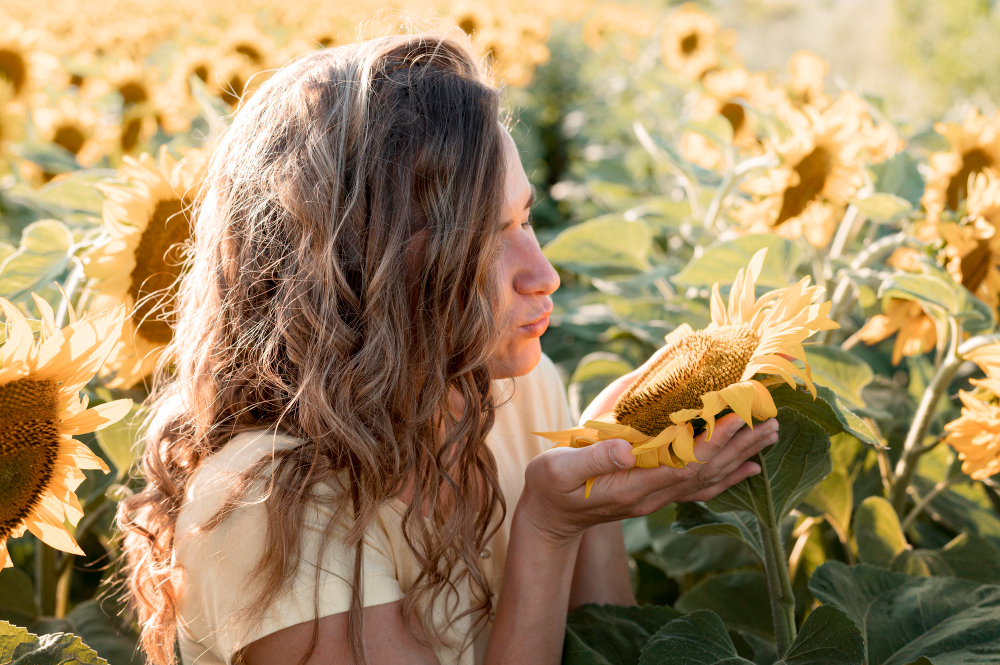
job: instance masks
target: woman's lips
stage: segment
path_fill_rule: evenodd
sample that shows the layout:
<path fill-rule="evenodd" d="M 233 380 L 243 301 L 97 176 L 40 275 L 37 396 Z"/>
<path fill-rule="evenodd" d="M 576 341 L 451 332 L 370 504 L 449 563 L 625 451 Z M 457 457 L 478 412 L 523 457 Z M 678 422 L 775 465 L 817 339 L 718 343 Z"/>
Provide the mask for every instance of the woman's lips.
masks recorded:
<path fill-rule="evenodd" d="M 549 324 L 549 314 L 547 314 L 533 322 L 525 325 L 519 326 L 520 331 L 527 336 L 532 337 L 540 337 L 546 330 Z"/>

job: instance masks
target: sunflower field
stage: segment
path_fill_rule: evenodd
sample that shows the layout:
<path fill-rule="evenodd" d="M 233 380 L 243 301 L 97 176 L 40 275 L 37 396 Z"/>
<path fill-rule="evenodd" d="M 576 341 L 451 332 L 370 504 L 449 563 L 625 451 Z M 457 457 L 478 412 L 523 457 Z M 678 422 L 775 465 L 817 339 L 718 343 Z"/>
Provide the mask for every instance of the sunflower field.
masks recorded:
<path fill-rule="evenodd" d="M 940 665 L 1000 662 L 1000 112 L 984 90 L 999 90 L 1000 62 L 981 2 L 894 0 L 899 41 L 910 40 L 909 62 L 938 93 L 917 99 L 922 116 L 895 116 L 882 96 L 855 88 L 816 53 L 796 50 L 779 69 L 755 71 L 745 65 L 736 31 L 722 28 L 710 3 L 458 2 L 411 6 L 251 0 L 235 15 L 219 0 L 134 3 L 102 0 L 85 13 L 71 0 L 0 6 L 0 406 L 0 663 L 141 663 L 135 620 L 121 600 L 121 544 L 112 524 L 117 503 L 144 485 L 135 463 L 149 379 L 172 335 L 171 306 L 213 142 L 264 79 L 294 55 L 392 31 L 423 16 L 469 33 L 505 88 L 524 165 L 540 194 L 533 216 L 537 234 L 562 281 L 543 348 L 561 370 L 576 417 L 609 382 L 633 370 L 666 344 L 655 365 L 620 398 L 614 409 L 567 431 L 541 433 L 558 445 L 585 446 L 604 438 L 628 439 L 641 467 L 697 462 L 692 439 L 730 410 L 751 425 L 777 415 L 780 439 L 757 457 L 763 471 L 708 502 L 676 504 L 624 525 L 638 607 L 583 606 L 568 615 L 564 665 L 820 665 Z"/>

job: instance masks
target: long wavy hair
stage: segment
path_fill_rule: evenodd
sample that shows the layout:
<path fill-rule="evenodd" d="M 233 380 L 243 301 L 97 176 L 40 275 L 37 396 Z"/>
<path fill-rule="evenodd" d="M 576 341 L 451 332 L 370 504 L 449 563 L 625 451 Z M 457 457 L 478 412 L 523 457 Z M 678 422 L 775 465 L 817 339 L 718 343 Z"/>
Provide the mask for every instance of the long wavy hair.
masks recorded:
<path fill-rule="evenodd" d="M 127 594 L 141 625 L 141 645 L 155 665 L 173 663 L 179 591 L 170 583 L 175 526 L 187 485 L 203 461 L 243 430 L 271 427 L 302 440 L 302 445 L 270 454 L 244 473 L 208 529 L 222 521 L 258 481 L 266 478 L 267 543 L 253 577 L 260 582 L 257 617 L 281 593 L 298 566 L 302 519 L 310 487 L 341 477 L 346 488 L 337 512 L 354 520 L 346 538 L 356 553 L 348 627 L 354 661 L 366 662 L 362 633 L 362 540 L 381 506 L 408 488 L 413 497 L 402 519 L 404 537 L 420 564 L 419 578 L 403 597 L 403 616 L 416 616 L 431 641 L 445 639 L 432 620 L 434 605 L 454 592 L 460 580 L 471 585 L 473 626 L 483 626 L 491 608 L 491 590 L 478 555 L 505 509 L 494 459 L 484 441 L 495 420 L 489 368 L 503 324 L 503 297 L 497 279 L 506 172 L 502 133 L 510 120 L 499 89 L 463 34 L 423 33 L 390 36 L 302 55 L 280 69 L 239 109 L 211 157 L 177 298 L 175 332 L 150 394 L 141 466 L 147 485 L 120 505 L 117 519 L 124 536 Z"/>

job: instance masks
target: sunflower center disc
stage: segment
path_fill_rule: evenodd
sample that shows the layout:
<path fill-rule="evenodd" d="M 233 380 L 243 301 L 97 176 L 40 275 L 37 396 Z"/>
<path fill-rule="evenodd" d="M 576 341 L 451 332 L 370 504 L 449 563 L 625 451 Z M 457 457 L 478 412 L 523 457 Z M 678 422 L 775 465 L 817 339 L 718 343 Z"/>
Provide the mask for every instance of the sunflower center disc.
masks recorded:
<path fill-rule="evenodd" d="M 0 386 L 0 485 L 3 489 L 3 499 L 0 503 L 0 540 L 6 539 L 36 508 L 51 479 L 58 456 L 60 444 L 58 424 L 58 388 L 55 382 L 20 379 Z"/>
<path fill-rule="evenodd" d="M 6 49 L 0 49 L 0 78 L 6 79 L 13 87 L 15 96 L 19 95 L 25 85 L 27 78 L 27 69 L 25 65 L 24 59 L 21 54 L 15 51 Z"/>
<path fill-rule="evenodd" d="M 947 206 L 950 210 L 957 211 L 961 201 L 967 197 L 968 182 L 970 175 L 981 173 L 987 168 L 994 166 L 992 158 L 982 148 L 975 148 L 962 155 L 962 167 L 950 180 L 947 189 L 946 196 Z"/>
<path fill-rule="evenodd" d="M 671 425 L 670 414 L 683 409 L 699 409 L 703 407 L 702 395 L 719 390 L 739 381 L 760 341 L 760 336 L 748 326 L 724 326 L 708 331 L 696 331 L 681 340 L 644 373 L 621 395 L 614 408 L 615 419 L 652 437 Z"/>
<path fill-rule="evenodd" d="M 680 41 L 681 50 L 685 55 L 689 55 L 693 53 L 698 49 L 699 41 L 699 36 L 697 32 L 688 35 Z"/>
<path fill-rule="evenodd" d="M 799 183 L 787 188 L 784 193 L 781 210 L 775 224 L 777 226 L 801 214 L 810 202 L 817 198 L 822 191 L 831 172 L 833 164 L 833 157 L 826 149 L 817 147 L 797 164 L 794 169 L 799 177 Z"/>
<path fill-rule="evenodd" d="M 135 251 L 135 267 L 131 274 L 129 292 L 135 303 L 132 319 L 142 337 L 157 345 L 166 345 L 172 339 L 172 329 L 162 310 L 169 305 L 169 301 L 176 288 L 176 281 L 180 274 L 182 266 L 178 256 L 173 255 L 172 248 L 188 240 L 190 233 L 190 221 L 185 210 L 187 203 L 180 199 L 169 199 L 158 202 Z"/>
<path fill-rule="evenodd" d="M 995 269 L 992 260 L 992 253 L 988 239 L 977 239 L 975 248 L 961 260 L 962 284 L 974 294 L 990 275 L 990 271 Z"/>
<path fill-rule="evenodd" d="M 74 155 L 77 155 L 81 150 L 86 142 L 86 138 L 80 128 L 72 125 L 64 125 L 59 127 L 56 131 L 52 142 L 62 147 Z"/>

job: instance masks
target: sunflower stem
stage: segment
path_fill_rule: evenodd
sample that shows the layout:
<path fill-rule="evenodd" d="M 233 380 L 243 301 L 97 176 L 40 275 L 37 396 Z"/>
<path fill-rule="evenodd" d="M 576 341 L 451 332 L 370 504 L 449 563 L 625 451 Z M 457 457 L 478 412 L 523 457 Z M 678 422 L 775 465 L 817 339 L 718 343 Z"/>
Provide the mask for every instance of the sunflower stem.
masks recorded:
<path fill-rule="evenodd" d="M 761 473 L 752 478 L 753 482 L 763 482 L 766 500 L 763 513 L 757 515 L 760 522 L 763 549 L 765 574 L 772 614 L 778 657 L 782 658 L 790 647 L 796 637 L 795 602 L 789 574 L 788 565 L 781 540 L 779 527 L 774 509 L 774 505 L 770 481 L 763 456 L 758 453 L 753 459 L 761 466 Z"/>
<path fill-rule="evenodd" d="M 901 529 L 906 532 L 917 518 L 930 504 L 932 500 L 953 485 L 968 481 L 971 479 L 960 472 L 961 462 L 955 452 L 951 449 L 949 465 L 945 477 L 917 502 L 916 506 L 910 511 L 902 522 Z"/>
<path fill-rule="evenodd" d="M 948 351 L 942 363 L 925 390 L 904 443 L 903 451 L 896 467 L 894 482 L 890 494 L 890 501 L 901 519 L 905 518 L 907 491 L 920 458 L 938 444 L 924 445 L 925 438 L 936 413 L 938 405 L 962 363 L 964 355 L 976 348 L 997 341 L 995 336 L 985 336 L 975 337 L 960 344 L 962 336 L 962 326 L 956 319 L 950 318 L 951 332 Z"/>
<path fill-rule="evenodd" d="M 57 584 L 58 579 L 55 549 L 36 538 L 34 555 L 35 559 L 36 604 L 41 615 L 52 616 L 56 613 Z"/>

